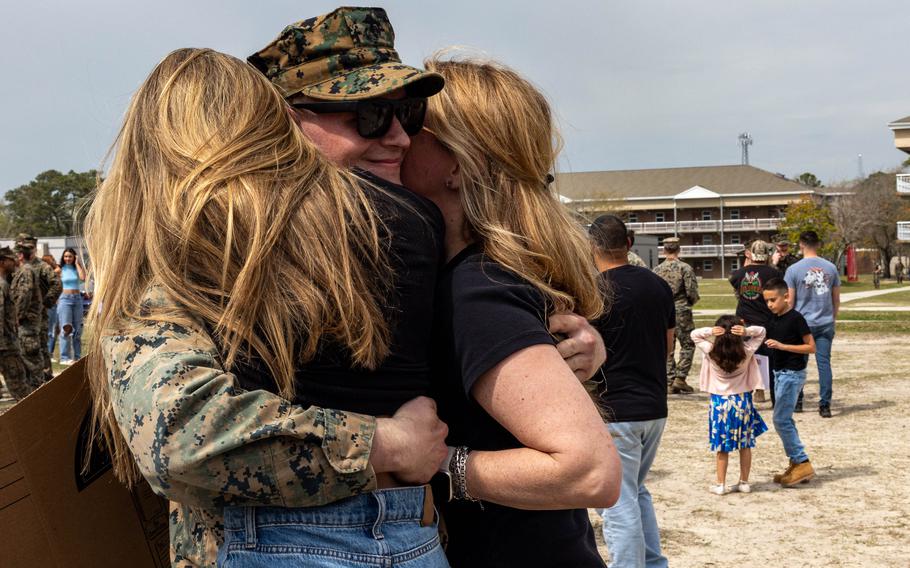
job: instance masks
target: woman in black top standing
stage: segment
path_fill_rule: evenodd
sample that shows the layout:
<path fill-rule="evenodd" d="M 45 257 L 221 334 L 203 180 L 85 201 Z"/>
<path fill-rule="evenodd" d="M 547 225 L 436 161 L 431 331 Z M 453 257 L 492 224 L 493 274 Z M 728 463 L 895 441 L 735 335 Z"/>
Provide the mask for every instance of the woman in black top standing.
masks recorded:
<path fill-rule="evenodd" d="M 509 69 L 491 62 L 427 60 L 426 68 L 446 77 L 446 89 L 429 103 L 426 129 L 414 138 L 402 172 L 405 185 L 437 203 L 446 219 L 446 266 L 439 280 L 434 360 L 442 363 L 436 393 L 442 419 L 450 425 L 449 445 L 455 447 L 449 467 L 453 477 L 455 499 L 442 509 L 449 533 L 448 557 L 453 566 L 602 566 L 585 507 L 610 507 L 618 497 L 621 470 L 612 440 L 593 402 L 560 356 L 546 325 L 547 315 L 565 309 L 593 318 L 603 310 L 589 244 L 580 227 L 572 221 L 549 186 L 559 143 L 547 101 L 531 84 Z"/>

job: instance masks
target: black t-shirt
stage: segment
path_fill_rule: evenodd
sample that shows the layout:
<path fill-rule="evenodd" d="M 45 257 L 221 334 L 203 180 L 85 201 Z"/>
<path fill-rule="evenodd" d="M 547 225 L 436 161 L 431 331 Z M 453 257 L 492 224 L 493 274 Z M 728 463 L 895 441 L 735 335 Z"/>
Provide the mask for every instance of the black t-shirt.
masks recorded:
<path fill-rule="evenodd" d="M 736 315 L 744 319 L 747 325 L 765 326 L 774 315 L 767 306 L 762 294 L 762 286 L 772 278 L 782 278 L 782 274 L 776 268 L 766 265 L 758 264 L 741 268 L 733 272 L 729 280 L 736 293 L 738 300 Z"/>
<path fill-rule="evenodd" d="M 804 317 L 796 309 L 792 309 L 780 316 L 773 316 L 768 323 L 766 338 L 776 340 L 783 344 L 792 345 L 804 345 L 803 337 L 812 333 Z M 773 370 L 802 370 L 806 368 L 809 356 L 776 349 L 771 349 L 771 365 Z"/>
<path fill-rule="evenodd" d="M 380 238 L 387 246 L 387 257 L 392 269 L 393 292 L 380 300 L 391 329 L 390 355 L 373 371 L 354 366 L 349 352 L 345 347 L 330 341 L 322 341 L 315 359 L 299 366 L 295 374 L 296 388 L 294 403 L 306 406 L 312 405 L 378 416 L 392 415 L 404 403 L 417 396 L 429 394 L 429 358 L 433 325 L 433 307 L 438 273 L 444 261 L 444 221 L 438 208 L 430 201 L 406 189 L 363 171 L 357 171 L 358 175 L 379 187 L 363 186 L 383 223 L 380 229 Z M 277 393 L 276 383 L 260 359 L 239 363 L 233 368 L 242 386 L 248 390 L 264 389 Z"/>
<path fill-rule="evenodd" d="M 607 350 L 607 359 L 601 370 L 599 393 L 603 403 L 609 409 L 611 421 L 619 422 L 653 420 L 667 417 L 667 386 L 666 375 L 667 331 L 675 327 L 675 307 L 671 289 L 665 281 L 648 269 L 629 265 L 625 265 L 602 272 L 601 277 L 607 282 L 613 301 L 607 314 L 593 323 L 602 336 Z"/>
<path fill-rule="evenodd" d="M 546 328 L 548 305 L 538 290 L 516 275 L 484 257 L 479 247 L 471 246 L 454 257 L 441 273 L 437 297 L 433 357 L 434 395 L 438 402 L 440 416 L 449 426 L 448 445 L 464 445 L 476 450 L 498 450 L 522 447 L 519 441 L 483 409 L 470 395 L 471 388 L 481 376 L 513 353 L 534 345 L 556 343 Z M 487 503 L 454 501 L 440 505 L 449 535 L 447 555 L 453 567 L 571 566 L 575 567 L 602 566 L 586 510 L 528 511 Z"/>

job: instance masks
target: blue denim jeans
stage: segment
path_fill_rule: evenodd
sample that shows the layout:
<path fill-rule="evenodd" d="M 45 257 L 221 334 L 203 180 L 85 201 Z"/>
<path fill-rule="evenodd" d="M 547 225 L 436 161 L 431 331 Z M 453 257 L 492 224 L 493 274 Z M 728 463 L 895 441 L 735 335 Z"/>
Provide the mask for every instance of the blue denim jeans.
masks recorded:
<path fill-rule="evenodd" d="M 799 393 L 805 383 L 806 375 L 806 369 L 797 371 L 793 370 L 774 370 L 776 402 L 773 411 L 773 421 L 777 432 L 783 444 L 786 454 L 792 462 L 799 463 L 809 459 L 800 440 L 793 416 L 794 410 Z"/>
<path fill-rule="evenodd" d="M 71 360 L 77 360 L 81 358 L 81 341 L 83 310 L 83 302 L 81 294 L 61 294 L 57 304 L 58 322 L 61 330 L 60 337 L 60 362 Z M 65 325 L 70 325 L 72 329 L 69 337 L 64 330 Z"/>
<path fill-rule="evenodd" d="M 225 509 L 225 539 L 218 556 L 218 566 L 226 568 L 279 568 L 304 566 L 318 568 L 363 567 L 444 568 L 450 567 L 439 542 L 437 522 L 421 527 L 425 494 L 423 486 L 379 490 L 320 507 L 296 508 L 264 507 L 229 507 Z"/>
<path fill-rule="evenodd" d="M 818 370 L 819 384 L 819 406 L 830 406 L 832 396 L 833 376 L 831 365 L 831 354 L 832 344 L 835 334 L 835 325 L 832 321 L 832 323 L 816 327 L 810 327 L 811 332 L 816 344 L 816 351 L 815 358 Z"/>
<path fill-rule="evenodd" d="M 623 473 L 620 498 L 612 508 L 598 510 L 603 520 L 603 536 L 611 556 L 610 568 L 667 567 L 668 562 L 661 552 L 659 531 L 650 493 L 644 483 L 657 451 L 667 419 L 646 421 L 612 423 L 608 425 L 621 461 Z"/>
<path fill-rule="evenodd" d="M 48 352 L 53 357 L 54 349 L 56 344 L 57 332 L 58 315 L 56 306 L 48 309 Z"/>

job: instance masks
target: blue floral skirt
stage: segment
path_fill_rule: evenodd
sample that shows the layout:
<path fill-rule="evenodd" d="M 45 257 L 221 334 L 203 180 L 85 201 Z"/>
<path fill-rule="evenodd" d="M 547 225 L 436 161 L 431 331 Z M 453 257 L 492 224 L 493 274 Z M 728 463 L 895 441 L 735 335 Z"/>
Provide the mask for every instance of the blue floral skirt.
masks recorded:
<path fill-rule="evenodd" d="M 709 439 L 711 452 L 729 452 L 746 448 L 753 448 L 757 437 L 768 430 L 767 426 L 753 405 L 752 393 L 744 393 L 726 396 L 711 394 L 709 416 Z"/>

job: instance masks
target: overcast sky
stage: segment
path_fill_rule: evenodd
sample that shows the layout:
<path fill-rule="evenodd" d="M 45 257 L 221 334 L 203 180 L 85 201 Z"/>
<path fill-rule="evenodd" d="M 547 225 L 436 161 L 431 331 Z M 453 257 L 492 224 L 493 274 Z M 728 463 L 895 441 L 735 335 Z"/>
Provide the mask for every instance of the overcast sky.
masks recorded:
<path fill-rule="evenodd" d="M 741 157 L 736 135 L 747 130 L 753 137 L 751 165 L 792 176 L 808 170 L 827 182 L 857 177 L 857 154 L 862 154 L 866 173 L 898 165 L 907 156 L 896 150 L 887 123 L 910 114 L 910 72 L 906 66 L 910 1 L 753 0 L 445 1 L 383 2 L 397 33 L 396 45 L 405 62 L 415 64 L 440 47 L 457 44 L 479 49 L 523 72 L 549 96 L 557 111 L 566 143 L 560 171 L 578 171 L 737 164 Z M 334 9 L 335 2 L 267 0 L 50 1 L 16 2 L 4 0 L 0 9 L 0 193 L 25 183 L 46 169 L 82 171 L 98 167 L 115 136 L 130 95 L 164 55 L 179 47 L 210 47 L 242 58 L 268 43 L 288 23 Z"/>

